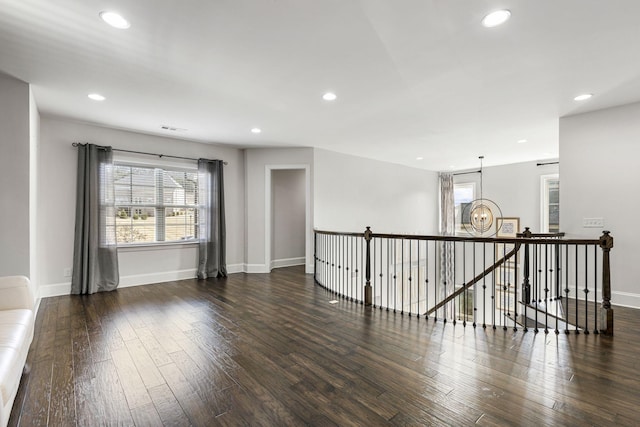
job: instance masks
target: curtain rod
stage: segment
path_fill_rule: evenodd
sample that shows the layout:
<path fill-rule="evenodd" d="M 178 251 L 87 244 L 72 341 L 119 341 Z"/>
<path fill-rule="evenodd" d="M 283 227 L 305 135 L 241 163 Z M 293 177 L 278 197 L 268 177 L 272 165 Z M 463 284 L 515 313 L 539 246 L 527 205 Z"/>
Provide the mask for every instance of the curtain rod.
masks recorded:
<path fill-rule="evenodd" d="M 118 149 L 112 148 L 112 151 L 123 152 L 138 154 L 154 156 L 161 158 L 165 157 L 170 158 L 188 160 L 197 161 L 200 159 L 178 156 L 168 155 L 153 153 L 137 151 L 132 150 Z M 73 147 L 77 147 L 80 145 L 86 145 L 82 143 L 73 142 L 72 145 Z M 228 165 L 228 162 L 224 161 L 223 162 L 224 165 Z M 107 147 L 98 146 L 102 148 L 106 148 Z"/>
<path fill-rule="evenodd" d="M 481 173 L 480 169 L 475 171 L 462 172 L 456 173 L 451 174 L 455 176 L 461 175 L 477 173 Z"/>
<path fill-rule="evenodd" d="M 537 163 L 537 166 L 551 165 L 555 164 L 559 164 L 559 161 L 555 161 L 555 162 Z"/>

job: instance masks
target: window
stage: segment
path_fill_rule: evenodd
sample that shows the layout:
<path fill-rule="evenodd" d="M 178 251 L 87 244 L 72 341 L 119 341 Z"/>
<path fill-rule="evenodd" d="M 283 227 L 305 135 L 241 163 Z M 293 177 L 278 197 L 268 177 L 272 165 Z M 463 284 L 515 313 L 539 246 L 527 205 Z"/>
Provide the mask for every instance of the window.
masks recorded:
<path fill-rule="evenodd" d="M 135 166 L 117 163 L 114 168 L 114 181 L 116 212 L 116 231 L 118 244 L 130 244 L 187 241 L 197 239 L 197 222 L 198 190 L 197 171 L 182 170 L 147 166 Z"/>
<path fill-rule="evenodd" d="M 541 196 L 542 214 L 542 222 L 541 227 L 543 233 L 556 233 L 560 231 L 559 224 L 559 176 L 556 174 L 552 175 L 545 175 L 541 177 L 541 184 L 542 192 Z"/>
<path fill-rule="evenodd" d="M 475 199 L 475 185 L 474 181 L 469 183 L 462 183 L 454 184 L 454 194 L 455 216 L 455 229 L 456 233 L 465 232 L 464 224 L 469 224 L 470 220 L 469 216 L 470 210 L 468 207 L 471 202 Z"/>

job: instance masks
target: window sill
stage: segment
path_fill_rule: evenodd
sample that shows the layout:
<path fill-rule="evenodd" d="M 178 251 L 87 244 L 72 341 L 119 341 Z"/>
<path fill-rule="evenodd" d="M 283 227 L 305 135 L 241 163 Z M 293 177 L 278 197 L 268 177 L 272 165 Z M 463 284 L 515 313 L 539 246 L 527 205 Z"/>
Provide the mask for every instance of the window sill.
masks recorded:
<path fill-rule="evenodd" d="M 190 241 L 178 242 L 148 243 L 138 243 L 134 244 L 118 245 L 117 248 L 118 251 L 127 252 L 141 251 L 160 250 L 176 249 L 180 248 L 193 247 L 198 247 L 198 240 L 188 240 Z"/>

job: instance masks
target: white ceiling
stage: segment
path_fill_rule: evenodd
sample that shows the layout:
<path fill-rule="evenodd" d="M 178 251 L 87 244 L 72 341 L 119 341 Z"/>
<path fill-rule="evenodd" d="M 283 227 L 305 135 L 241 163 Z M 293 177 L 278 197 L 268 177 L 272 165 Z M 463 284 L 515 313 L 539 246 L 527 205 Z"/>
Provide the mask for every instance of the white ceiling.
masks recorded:
<path fill-rule="evenodd" d="M 460 169 L 477 166 L 480 154 L 488 165 L 558 157 L 558 117 L 640 101 L 640 0 L 561 0 L 511 1 L 465 0 L 138 0 L 0 0 L 0 71 L 31 83 L 40 112 L 103 125 L 206 142 L 248 146 L 312 146 L 434 170 Z M 479 25 L 484 14 L 499 8 L 510 8 L 513 17 L 504 26 L 488 29 Z M 101 10 L 117 10 L 132 23 L 129 30 L 118 30 L 105 25 L 97 15 Z M 592 99 L 578 104 L 572 97 L 587 91 L 596 94 Z M 87 93 L 99 92 L 108 98 L 100 103 L 87 99 Z M 335 102 L 322 101 L 322 93 L 331 90 L 339 96 Z M 182 133 L 161 130 L 162 125 L 188 129 Z M 258 136 L 249 132 L 254 126 L 264 129 Z"/>

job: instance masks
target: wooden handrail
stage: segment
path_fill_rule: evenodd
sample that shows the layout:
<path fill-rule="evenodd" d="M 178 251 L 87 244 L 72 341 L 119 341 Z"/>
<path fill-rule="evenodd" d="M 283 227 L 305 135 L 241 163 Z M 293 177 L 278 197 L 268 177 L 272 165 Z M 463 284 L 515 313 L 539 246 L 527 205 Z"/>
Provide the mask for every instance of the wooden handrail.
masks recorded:
<path fill-rule="evenodd" d="M 448 303 L 461 294 L 467 289 L 472 286 L 486 276 L 491 273 L 503 264 L 510 258 L 514 256 L 518 251 L 520 247 L 520 243 L 516 243 L 515 247 L 508 253 L 502 258 L 471 280 L 458 289 L 446 298 L 427 311 L 425 314 L 427 316 L 434 312 Z"/>

